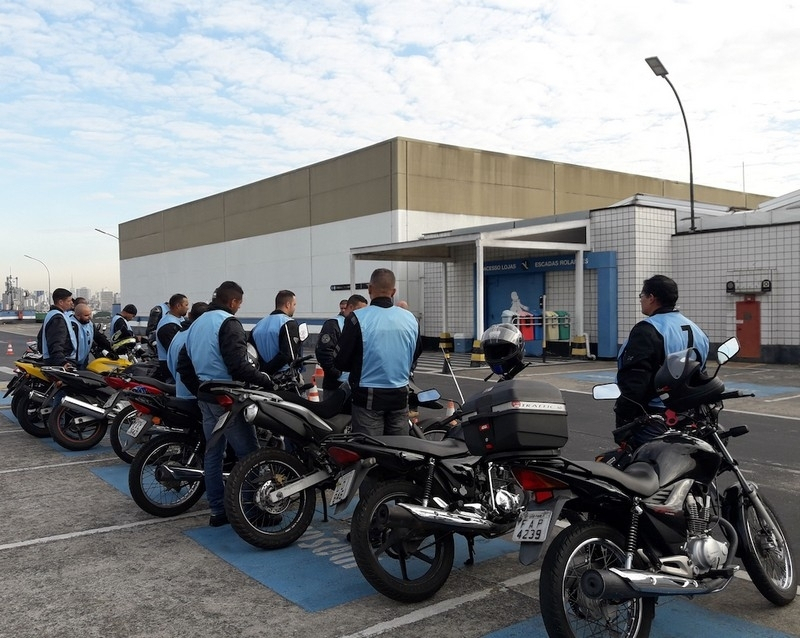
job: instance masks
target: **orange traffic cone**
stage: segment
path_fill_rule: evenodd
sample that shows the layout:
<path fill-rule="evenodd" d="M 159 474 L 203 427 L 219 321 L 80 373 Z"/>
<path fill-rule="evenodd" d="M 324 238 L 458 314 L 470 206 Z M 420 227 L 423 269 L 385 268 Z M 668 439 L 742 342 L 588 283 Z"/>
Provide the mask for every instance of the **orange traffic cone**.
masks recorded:
<path fill-rule="evenodd" d="M 7 355 L 13 356 L 14 354 L 12 344 L 9 342 L 7 347 L 6 354 Z"/>
<path fill-rule="evenodd" d="M 324 376 L 324 372 L 322 368 L 318 362 L 315 370 L 312 380 L 315 384 L 316 382 L 322 383 Z"/>
<path fill-rule="evenodd" d="M 319 402 L 320 400 L 319 393 L 315 381 L 312 386 L 307 393 L 307 400 L 314 402 Z"/>

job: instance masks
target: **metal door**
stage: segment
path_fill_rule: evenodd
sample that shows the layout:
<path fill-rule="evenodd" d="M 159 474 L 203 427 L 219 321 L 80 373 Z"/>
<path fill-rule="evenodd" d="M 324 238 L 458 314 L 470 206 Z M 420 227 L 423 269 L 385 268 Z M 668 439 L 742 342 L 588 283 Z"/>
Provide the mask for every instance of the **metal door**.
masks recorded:
<path fill-rule="evenodd" d="M 746 300 L 736 302 L 736 336 L 740 344 L 740 349 L 739 356 L 743 358 L 760 359 L 761 355 L 761 341 L 760 337 L 761 333 L 760 320 L 760 302 L 755 299 L 744 299 Z"/>

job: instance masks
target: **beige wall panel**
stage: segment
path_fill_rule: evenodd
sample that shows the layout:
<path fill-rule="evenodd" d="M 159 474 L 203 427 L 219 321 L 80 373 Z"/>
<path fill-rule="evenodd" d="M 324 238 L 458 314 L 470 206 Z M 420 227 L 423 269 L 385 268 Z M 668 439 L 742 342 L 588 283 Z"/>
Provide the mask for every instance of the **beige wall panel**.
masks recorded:
<path fill-rule="evenodd" d="M 365 182 L 370 183 L 374 180 L 391 176 L 393 168 L 393 147 L 391 141 L 372 146 L 310 166 L 310 188 L 312 196 Z"/>
<path fill-rule="evenodd" d="M 575 193 L 566 193 L 558 192 L 556 195 L 556 214 L 568 213 L 578 211 L 605 208 L 616 203 L 625 198 L 619 197 L 608 197 L 597 195 L 591 195 Z"/>
<path fill-rule="evenodd" d="M 307 198 L 303 198 L 243 212 L 236 214 L 228 214 L 225 218 L 225 234 L 226 240 L 240 239 L 290 230 L 309 227 L 310 223 L 309 203 Z"/>
<path fill-rule="evenodd" d="M 224 203 L 226 215 L 235 214 L 283 203 L 307 198 L 309 187 L 309 168 L 305 168 L 279 175 L 231 190 L 224 193 L 225 198 Z"/>
<path fill-rule="evenodd" d="M 311 200 L 311 224 L 315 225 L 359 217 L 392 210 L 391 193 L 392 180 L 390 174 L 373 180 L 350 185 L 335 190 L 323 191 L 313 194 Z"/>
<path fill-rule="evenodd" d="M 225 241 L 223 210 L 224 194 L 219 194 L 172 209 L 164 217 L 164 244 L 166 250 L 175 250 Z"/>
<path fill-rule="evenodd" d="M 165 252 L 164 237 L 163 233 L 152 233 L 132 238 L 120 243 L 120 260 L 135 258 L 153 254 L 157 254 Z"/>
<path fill-rule="evenodd" d="M 572 193 L 604 198 L 603 204 L 615 203 L 627 197 L 640 193 L 660 195 L 662 180 L 641 176 L 619 173 L 606 170 L 563 164 L 555 164 L 556 189 L 558 193 Z M 560 212 L 575 209 L 559 209 Z M 620 196 L 621 192 L 628 194 Z"/>

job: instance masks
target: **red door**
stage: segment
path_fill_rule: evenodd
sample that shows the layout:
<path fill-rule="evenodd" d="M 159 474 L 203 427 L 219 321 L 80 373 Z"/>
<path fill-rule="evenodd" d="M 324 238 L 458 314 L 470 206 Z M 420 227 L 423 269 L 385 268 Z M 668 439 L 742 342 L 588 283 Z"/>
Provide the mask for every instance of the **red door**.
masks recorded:
<path fill-rule="evenodd" d="M 754 299 L 744 299 L 746 300 L 736 302 L 736 336 L 740 344 L 740 349 L 739 356 L 743 358 L 760 359 L 761 355 L 760 326 L 760 302 Z"/>

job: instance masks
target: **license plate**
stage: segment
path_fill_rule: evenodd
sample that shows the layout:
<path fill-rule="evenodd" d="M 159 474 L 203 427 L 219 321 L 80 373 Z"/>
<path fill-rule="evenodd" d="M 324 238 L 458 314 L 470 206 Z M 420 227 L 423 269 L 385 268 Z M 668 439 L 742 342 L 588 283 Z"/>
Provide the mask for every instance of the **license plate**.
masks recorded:
<path fill-rule="evenodd" d="M 512 536 L 512 541 L 516 542 L 537 543 L 542 543 L 547 539 L 552 515 L 551 511 L 530 510 L 522 513 L 517 521 L 514 532 Z"/>
<path fill-rule="evenodd" d="M 127 432 L 128 436 L 134 438 L 138 436 L 147 424 L 147 420 L 140 417 L 138 417 L 133 420 L 132 424 L 128 427 Z"/>
<path fill-rule="evenodd" d="M 333 506 L 342 501 L 347 497 L 356 474 L 356 470 L 353 470 L 339 477 L 335 488 L 329 502 L 329 506 Z"/>

